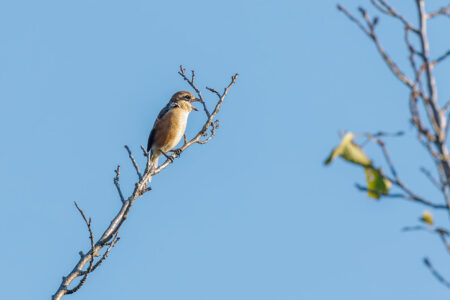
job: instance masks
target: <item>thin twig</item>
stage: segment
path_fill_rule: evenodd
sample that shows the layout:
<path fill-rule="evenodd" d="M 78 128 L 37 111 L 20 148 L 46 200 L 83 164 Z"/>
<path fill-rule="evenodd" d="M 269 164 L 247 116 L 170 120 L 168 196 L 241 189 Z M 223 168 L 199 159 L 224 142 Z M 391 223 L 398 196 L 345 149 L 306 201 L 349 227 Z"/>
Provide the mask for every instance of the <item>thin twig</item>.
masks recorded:
<path fill-rule="evenodd" d="M 447 237 L 449 236 L 449 232 L 445 229 L 440 227 L 435 228 L 434 226 L 430 225 L 426 226 L 418 225 L 416 226 L 408 226 L 403 228 L 402 231 L 406 232 L 413 231 L 425 231 L 434 234 L 438 235 L 443 244 L 446 251 L 450 253 L 450 246 L 447 241 Z"/>
<path fill-rule="evenodd" d="M 120 239 L 121 238 L 116 235 L 119 233 L 116 233 L 112 241 L 113 242 L 110 242 L 108 247 L 106 251 L 103 255 L 92 268 L 91 272 L 95 271 L 95 270 L 108 256 L 111 250 Z"/>
<path fill-rule="evenodd" d="M 432 13 L 428 14 L 427 13 L 427 18 L 431 18 L 435 17 L 439 15 L 445 15 L 449 17 L 450 17 L 450 5 L 446 5 L 448 6 L 443 7 L 440 9 Z"/>
<path fill-rule="evenodd" d="M 443 188 L 443 185 L 432 175 L 430 171 L 423 167 L 421 167 L 420 170 L 430 181 L 431 182 L 440 190 L 444 189 Z"/>
<path fill-rule="evenodd" d="M 131 160 L 134 167 L 137 173 L 139 180 L 143 179 L 142 178 L 142 176 L 138 165 L 129 148 L 126 144 L 125 146 L 124 146 L 128 153 L 130 160 Z"/>
<path fill-rule="evenodd" d="M 431 263 L 429 259 L 426 256 L 423 261 L 425 265 L 435 277 L 437 280 L 447 287 L 450 288 L 450 282 L 443 277 L 434 267 Z"/>
<path fill-rule="evenodd" d="M 394 74 L 397 78 L 401 80 L 403 83 L 409 87 L 413 87 L 413 82 L 402 72 L 394 61 L 389 57 L 379 41 L 375 33 L 375 26 L 378 22 L 378 18 L 371 21 L 368 15 L 364 9 L 360 8 L 360 11 L 367 23 L 367 28 L 347 10 L 342 6 L 338 4 L 338 9 L 342 12 L 364 32 L 374 43 L 378 51 L 389 68 Z"/>
<path fill-rule="evenodd" d="M 196 86 L 194 82 L 195 78 L 195 73 L 193 69 L 191 72 L 191 79 L 188 78 L 185 73 L 187 71 L 186 70 L 181 64 L 180 66 L 180 70 L 178 73 L 184 80 L 188 82 L 188 83 L 195 91 L 198 96 L 199 102 L 201 102 L 203 106 L 204 111 L 206 114 L 208 119 L 209 117 L 210 119 L 210 113 L 206 106 L 206 104 L 203 97 L 201 92 Z"/>
<path fill-rule="evenodd" d="M 66 290 L 65 294 L 72 294 L 76 292 L 83 286 L 87 279 L 89 273 L 92 271 L 94 259 L 95 254 L 94 239 L 93 233 L 91 227 L 91 218 L 87 219 L 84 213 L 79 207 L 75 201 L 74 202 L 74 203 L 84 220 L 88 228 L 88 229 L 90 236 L 89 236 L 91 243 L 91 249 L 89 253 L 90 257 L 89 265 L 87 269 L 84 273 L 83 277 L 78 284 L 78 285 L 71 289 Z"/>
<path fill-rule="evenodd" d="M 116 170 L 115 171 L 116 176 L 114 178 L 114 183 L 118 192 L 122 203 L 126 202 L 125 201 L 124 197 L 121 190 L 119 182 L 120 170 L 120 165 L 118 165 Z"/>
<path fill-rule="evenodd" d="M 440 63 L 446 59 L 446 58 L 450 56 L 450 50 L 449 50 L 442 55 L 433 61 L 431 63 L 432 66 L 434 66 Z"/>
<path fill-rule="evenodd" d="M 391 198 L 403 199 L 412 201 L 437 209 L 448 209 L 447 205 L 437 204 L 433 203 L 429 201 L 415 195 L 404 194 L 398 193 L 389 193 L 385 194 L 378 192 L 380 191 L 370 189 L 367 187 L 356 183 L 355 186 L 358 190 L 368 192 L 374 193 L 380 197 Z"/>
<path fill-rule="evenodd" d="M 141 150 L 143 151 L 143 155 L 146 157 L 150 156 L 149 155 L 149 151 L 148 153 L 145 148 L 141 145 L 140 146 Z"/>
<path fill-rule="evenodd" d="M 409 27 L 410 29 L 416 33 L 419 33 L 418 29 L 413 27 L 411 23 L 407 21 L 405 17 L 404 17 L 400 14 L 389 4 L 384 0 L 370 0 L 375 7 L 380 11 L 385 14 L 389 15 L 399 20 L 403 23 L 405 27 Z"/>

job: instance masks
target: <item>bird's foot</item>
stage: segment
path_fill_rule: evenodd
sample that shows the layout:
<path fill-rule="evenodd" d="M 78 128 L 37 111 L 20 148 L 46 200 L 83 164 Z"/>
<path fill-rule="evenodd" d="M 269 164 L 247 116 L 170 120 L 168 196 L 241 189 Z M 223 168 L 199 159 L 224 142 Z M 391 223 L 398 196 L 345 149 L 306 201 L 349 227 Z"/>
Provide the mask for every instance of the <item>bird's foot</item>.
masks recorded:
<path fill-rule="evenodd" d="M 160 150 L 160 151 L 167 159 L 171 161 L 172 164 L 174 162 L 174 158 L 168 155 L 164 151 Z"/>
<path fill-rule="evenodd" d="M 182 151 L 179 147 L 178 149 L 172 150 L 170 151 L 174 153 L 179 157 L 181 155 Z"/>

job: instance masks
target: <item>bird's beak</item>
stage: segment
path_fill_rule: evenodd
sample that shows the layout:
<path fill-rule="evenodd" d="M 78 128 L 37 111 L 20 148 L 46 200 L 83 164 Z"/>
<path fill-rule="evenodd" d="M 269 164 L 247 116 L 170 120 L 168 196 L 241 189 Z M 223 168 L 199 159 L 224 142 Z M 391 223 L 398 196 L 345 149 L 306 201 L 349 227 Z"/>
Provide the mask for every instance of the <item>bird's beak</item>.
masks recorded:
<path fill-rule="evenodd" d="M 189 100 L 190 103 L 196 102 L 200 102 L 200 99 L 197 98 Z M 198 109 L 197 109 L 193 106 L 191 105 L 192 110 L 198 111 Z"/>

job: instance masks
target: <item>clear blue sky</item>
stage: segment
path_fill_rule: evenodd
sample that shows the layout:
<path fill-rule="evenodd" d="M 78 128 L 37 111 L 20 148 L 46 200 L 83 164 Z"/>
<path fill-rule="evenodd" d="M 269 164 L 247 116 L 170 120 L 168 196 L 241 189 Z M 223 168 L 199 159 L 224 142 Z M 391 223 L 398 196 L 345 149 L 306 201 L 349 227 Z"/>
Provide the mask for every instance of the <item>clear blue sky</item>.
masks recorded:
<path fill-rule="evenodd" d="M 72 203 L 75 199 L 92 219 L 97 237 L 121 205 L 112 182 L 115 164 L 122 164 L 122 186 L 128 195 L 136 178 L 122 145 L 128 144 L 136 153 L 145 142 L 156 115 L 174 92 L 189 88 L 176 73 L 180 64 L 198 71 L 198 85 L 222 88 L 236 71 L 241 75 L 218 116 L 222 123 L 215 139 L 205 146 L 195 145 L 170 167 L 152 180 L 154 189 L 136 204 L 109 258 L 78 293 L 66 299 L 156 299 L 160 300 L 335 299 L 448 299 L 450 291 L 439 284 L 420 262 L 426 254 L 450 277 L 450 262 L 436 237 L 421 233 L 401 233 L 402 226 L 416 224 L 423 207 L 396 200 L 373 201 L 355 190 L 353 182 L 364 182 L 364 171 L 338 160 L 326 169 L 321 163 L 338 142 L 338 129 L 358 131 L 406 130 L 406 138 L 387 141 L 402 177 L 421 194 L 440 202 L 439 195 L 418 171 L 419 166 L 433 166 L 414 138 L 415 133 L 408 123 L 407 90 L 393 78 L 366 37 L 337 10 L 335 1 L 20 1 L 0 1 L 0 133 L 2 140 L 0 151 L 2 208 L 0 212 L 2 299 L 48 299 L 78 259 L 78 251 L 89 249 L 89 240 L 84 223 Z M 396 22 L 381 20 L 380 31 L 391 55 L 406 63 L 401 27 L 388 28 Z M 449 22 L 437 21 L 430 27 L 434 55 L 448 47 Z M 450 99 L 448 61 L 437 70 L 441 101 Z M 192 135 L 203 120 L 203 115 L 192 113 L 187 132 Z M 360 3 L 370 6 L 367 0 L 346 0 L 341 2 L 354 12 Z M 412 12 L 412 1 L 392 1 L 401 11 Z M 382 161 L 375 147 L 369 146 L 366 151 L 381 165 Z M 437 215 L 445 226 L 448 217 Z"/>

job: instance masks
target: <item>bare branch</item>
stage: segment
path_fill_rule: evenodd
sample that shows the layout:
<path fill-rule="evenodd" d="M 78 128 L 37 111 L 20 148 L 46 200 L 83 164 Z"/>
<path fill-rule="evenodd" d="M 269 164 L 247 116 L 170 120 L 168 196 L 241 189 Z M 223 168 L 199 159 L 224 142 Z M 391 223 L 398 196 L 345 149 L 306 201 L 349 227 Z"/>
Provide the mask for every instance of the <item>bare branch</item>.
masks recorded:
<path fill-rule="evenodd" d="M 191 79 L 188 78 L 185 73 L 186 69 L 181 65 L 180 66 L 180 70 L 178 73 L 184 80 L 188 82 L 188 83 L 195 91 L 198 97 L 200 103 L 201 102 L 202 103 L 205 114 L 206 112 L 207 118 L 210 118 L 210 113 L 206 106 L 206 104 L 200 90 L 197 88 L 194 82 L 195 78 L 195 73 L 193 69 L 191 72 Z"/>
<path fill-rule="evenodd" d="M 108 256 L 111 250 L 120 239 L 121 238 L 117 236 L 117 233 L 116 233 L 112 241 L 112 242 L 104 244 L 106 245 L 110 244 L 109 245 L 107 249 L 103 255 L 92 268 L 91 272 L 95 271 L 95 270 Z"/>
<path fill-rule="evenodd" d="M 427 257 L 425 257 L 423 261 L 426 266 L 434 276 L 437 280 L 447 287 L 450 288 L 450 282 L 447 280 L 436 270 Z"/>
<path fill-rule="evenodd" d="M 435 228 L 434 227 L 429 225 L 427 226 L 418 225 L 416 226 L 411 226 L 405 227 L 401 230 L 406 232 L 411 231 L 425 231 L 434 234 L 438 235 L 444 246 L 447 252 L 450 252 L 450 246 L 447 241 L 447 236 L 448 238 L 449 234 L 448 230 L 439 227 Z"/>
<path fill-rule="evenodd" d="M 375 33 L 375 26 L 378 22 L 378 18 L 371 21 L 368 15 L 364 9 L 360 8 L 360 11 L 364 18 L 367 24 L 367 28 L 362 25 L 362 23 L 351 14 L 345 8 L 338 4 L 338 9 L 342 12 L 364 32 L 368 37 L 372 39 L 378 51 L 389 68 L 399 80 L 409 87 L 413 87 L 414 85 L 412 81 L 401 71 L 397 65 L 387 54 L 378 39 Z"/>
<path fill-rule="evenodd" d="M 118 165 L 116 171 L 115 169 L 116 176 L 114 178 L 114 183 L 118 192 L 122 203 L 126 202 L 125 201 L 124 197 L 121 190 L 119 182 L 120 170 L 120 165 Z"/>
<path fill-rule="evenodd" d="M 448 50 L 448 51 L 439 57 L 435 60 L 431 62 L 431 65 L 434 66 L 440 63 L 446 59 L 446 58 L 450 56 L 450 50 Z"/>
<path fill-rule="evenodd" d="M 140 146 L 141 150 L 143 151 L 143 155 L 146 157 L 150 156 L 149 155 L 149 154 L 146 150 L 141 144 Z"/>
<path fill-rule="evenodd" d="M 371 34 L 369 30 L 357 19 L 351 14 L 348 12 L 349 11 L 339 4 L 337 6 L 338 10 L 342 12 L 353 22 L 367 35 L 371 38 Z"/>
<path fill-rule="evenodd" d="M 395 181 L 397 181 L 399 180 L 396 169 L 395 168 L 390 157 L 386 147 L 384 141 L 379 138 L 375 138 L 375 136 L 373 135 L 367 134 L 367 137 L 375 142 L 380 147 L 382 151 L 386 161 L 390 169 L 391 173 L 394 177 Z"/>
<path fill-rule="evenodd" d="M 416 28 L 408 21 L 391 6 L 384 0 L 370 0 L 375 7 L 380 11 L 385 14 L 389 15 L 401 21 L 405 27 L 409 27 L 410 29 L 416 33 L 419 33 L 418 29 Z"/>
<path fill-rule="evenodd" d="M 154 167 L 151 161 L 149 153 L 141 146 L 142 151 L 147 158 L 145 170 L 141 173 L 137 164 L 128 147 L 125 146 L 129 154 L 130 159 L 138 174 L 139 180 L 135 185 L 134 190 L 126 201 L 120 190 L 119 182 L 120 168 L 116 168 L 116 175 L 114 181 L 122 201 L 122 205 L 119 211 L 109 225 L 100 238 L 94 244 L 93 234 L 91 238 L 91 250 L 85 254 L 80 250 L 80 258 L 78 262 L 70 273 L 64 277 L 57 291 L 53 296 L 53 300 L 60 300 L 64 295 L 76 292 L 85 282 L 88 274 L 97 268 L 108 256 L 111 250 L 119 239 L 118 233 L 127 218 L 134 201 L 152 189 L 148 186 L 153 176 L 159 173 L 167 167 L 172 162 L 168 160 L 157 168 Z M 186 77 L 184 68 L 180 67 L 179 73 L 197 93 L 204 106 L 205 113 L 208 117 L 204 124 L 197 134 L 188 142 L 186 136 L 184 145 L 180 148 L 182 152 L 194 144 L 198 143 L 211 125 L 213 133 L 219 122 L 214 120 L 230 88 L 235 84 L 238 74 L 234 75 L 229 85 L 225 88 L 224 92 L 220 97 L 212 113 L 208 111 L 200 91 L 194 84 L 195 74 L 193 71 L 190 79 Z M 69 285 L 78 277 L 83 276 L 79 284 L 73 289 L 68 289 Z M 107 247 L 102 257 L 93 265 L 95 255 L 105 247 Z M 77 207 L 85 220 L 91 233 L 90 222 L 86 220 L 83 212 Z M 204 143 L 210 140 L 215 134 L 211 134 Z M 82 271 L 88 262 L 89 265 L 86 271 Z M 170 156 L 175 158 L 175 153 Z"/>
<path fill-rule="evenodd" d="M 434 119 L 435 119 L 437 129 L 436 127 L 435 129 L 438 133 L 442 122 L 438 107 L 436 89 L 434 77 L 432 73 L 432 67 L 429 61 L 429 46 L 427 34 L 426 17 L 425 7 L 424 0 L 416 0 L 417 7 L 419 12 L 419 28 L 420 32 L 419 36 L 421 44 L 422 56 L 424 62 L 427 79 L 428 93 L 429 93 L 430 103 Z"/>
<path fill-rule="evenodd" d="M 131 160 L 134 167 L 137 173 L 139 180 L 143 179 L 142 178 L 142 176 L 138 165 L 135 159 L 132 154 L 132 153 L 127 145 L 124 146 L 128 153 L 130 160 Z"/>
<path fill-rule="evenodd" d="M 390 132 L 379 131 L 371 135 L 374 137 L 399 137 L 404 135 L 405 133 L 404 131 Z"/>
<path fill-rule="evenodd" d="M 221 96 L 219 92 L 212 88 L 206 87 L 206 89 L 217 95 L 219 98 L 219 100 Z"/>
<path fill-rule="evenodd" d="M 66 290 L 66 294 L 71 294 L 76 292 L 83 286 L 87 279 L 89 273 L 92 271 L 94 259 L 95 254 L 94 239 L 93 233 L 91 227 L 91 218 L 89 218 L 89 222 L 87 219 L 84 213 L 79 207 L 75 201 L 74 202 L 74 203 L 84 220 L 88 228 L 88 229 L 90 236 L 89 236 L 91 243 L 91 249 L 89 253 L 88 254 L 90 253 L 90 258 L 89 265 L 87 269 L 84 273 L 83 277 L 80 281 L 77 286 L 76 286 L 72 289 Z"/>
<path fill-rule="evenodd" d="M 430 171 L 422 167 L 421 171 L 443 194 L 446 204 L 437 204 L 416 195 L 402 182 L 391 159 L 384 143 L 378 136 L 371 136 L 373 140 L 380 146 L 384 157 L 392 175 L 392 178 L 382 175 L 396 187 L 400 189 L 401 193 L 393 193 L 383 194 L 377 191 L 373 191 L 361 185 L 355 185 L 359 190 L 371 192 L 381 197 L 405 199 L 437 209 L 446 209 L 450 214 L 450 157 L 446 142 L 450 120 L 450 115 L 448 111 L 450 104 L 447 104 L 441 108 L 438 100 L 436 82 L 434 74 L 434 67 L 450 57 L 450 50 L 433 60 L 430 56 L 427 28 L 427 20 L 440 15 L 450 16 L 450 4 L 427 15 L 425 7 L 425 0 L 415 0 L 419 21 L 417 26 L 414 25 L 388 3 L 389 0 L 370 0 L 373 5 L 382 13 L 398 19 L 404 27 L 404 38 L 409 54 L 409 60 L 414 77 L 410 79 L 386 53 L 375 32 L 375 28 L 378 23 L 378 18 L 371 18 L 363 8 L 358 8 L 363 18 L 356 18 L 344 8 L 338 4 L 338 9 L 345 14 L 348 19 L 359 27 L 373 42 L 384 61 L 397 78 L 410 89 L 409 105 L 411 114 L 411 122 L 418 131 L 417 138 L 433 159 L 439 173 L 438 179 L 433 176 Z M 438 234 L 450 254 L 450 246 L 447 241 L 449 235 L 448 231 L 442 228 L 416 226 L 405 228 L 405 230 L 426 230 Z M 426 257 L 423 261 L 435 277 L 450 289 L 450 282 L 438 273 Z M 410 38 L 411 32 L 417 35 L 419 43 L 415 45 Z M 422 109 L 426 112 L 426 118 L 421 116 Z M 423 104 L 423 108 L 418 106 Z"/>
<path fill-rule="evenodd" d="M 447 15 L 445 16 L 450 17 L 450 5 L 446 5 L 448 6 L 443 7 L 440 9 L 432 13 L 426 15 L 427 18 L 431 18 L 435 17 L 439 15 Z"/>
<path fill-rule="evenodd" d="M 430 181 L 431 182 L 440 190 L 444 189 L 443 188 L 443 185 L 435 178 L 433 176 L 430 171 L 423 167 L 421 167 L 420 170 Z"/>
<path fill-rule="evenodd" d="M 196 142 L 200 144 L 204 144 L 208 142 L 213 138 L 214 138 L 215 134 L 215 131 L 218 127 L 219 129 L 219 120 L 216 120 L 211 127 L 211 129 L 209 137 L 203 141 L 200 140 Z M 205 135 L 206 137 L 206 134 Z"/>
<path fill-rule="evenodd" d="M 412 192 L 400 178 L 394 165 L 391 159 L 384 141 L 370 134 L 366 134 L 366 137 L 375 142 L 381 149 L 384 157 L 392 175 L 393 175 L 393 178 L 389 178 L 388 176 L 384 176 L 396 186 L 405 192 L 407 194 L 390 194 L 386 195 L 378 192 L 370 191 L 381 196 L 392 198 L 402 198 L 415 201 L 434 208 L 447 209 L 449 205 L 443 205 L 435 204 L 431 202 L 426 200 Z M 368 189 L 357 184 L 357 188 L 361 190 L 366 190 Z"/>
<path fill-rule="evenodd" d="M 430 207 L 437 209 L 448 209 L 447 205 L 437 204 L 433 203 L 429 201 L 415 195 L 404 194 L 398 193 L 391 193 L 385 194 L 378 192 L 380 191 L 373 190 L 361 185 L 356 183 L 355 186 L 358 190 L 366 192 L 370 192 L 375 194 L 379 196 L 381 200 L 382 197 L 387 198 L 392 198 L 403 199 L 413 201 L 424 205 Z"/>

